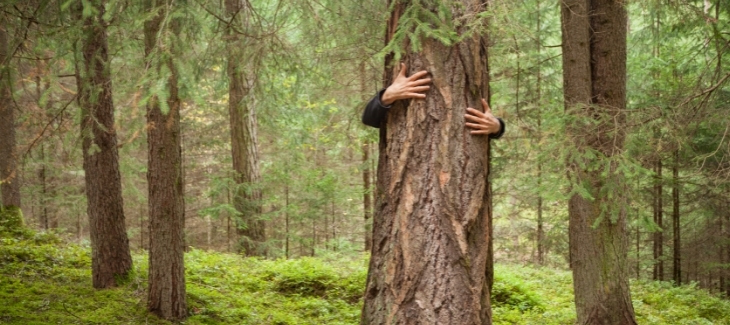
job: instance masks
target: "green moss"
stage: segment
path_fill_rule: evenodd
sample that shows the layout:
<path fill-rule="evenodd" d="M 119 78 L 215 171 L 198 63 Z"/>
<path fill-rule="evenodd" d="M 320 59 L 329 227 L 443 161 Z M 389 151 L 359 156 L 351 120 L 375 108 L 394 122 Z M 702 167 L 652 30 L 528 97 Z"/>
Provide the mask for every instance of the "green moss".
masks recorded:
<path fill-rule="evenodd" d="M 338 257 L 330 259 L 306 258 L 294 260 L 264 260 L 221 253 L 192 250 L 186 254 L 186 273 L 189 317 L 184 324 L 339 325 L 359 323 L 367 266 L 367 258 Z M 146 312 L 148 256 L 143 253 L 133 255 L 133 272 L 119 288 L 108 290 L 96 290 L 91 287 L 90 248 L 72 245 L 61 248 L 55 236 L 46 234 L 31 234 L 23 237 L 0 238 L 0 308 L 0 324 L 170 324 Z M 493 323 L 497 325 L 518 324 L 567 325 L 575 323 L 571 277 L 569 272 L 551 269 L 538 269 L 520 266 L 498 265 L 493 293 Z M 730 303 L 693 286 L 674 287 L 667 283 L 649 282 L 634 282 L 631 287 L 638 323 L 643 324 L 730 324 Z"/>

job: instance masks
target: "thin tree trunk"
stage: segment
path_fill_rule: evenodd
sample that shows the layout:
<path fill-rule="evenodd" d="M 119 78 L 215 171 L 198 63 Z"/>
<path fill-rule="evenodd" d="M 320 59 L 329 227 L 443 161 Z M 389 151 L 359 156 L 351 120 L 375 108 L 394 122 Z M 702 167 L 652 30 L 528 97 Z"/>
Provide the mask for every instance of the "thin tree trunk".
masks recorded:
<path fill-rule="evenodd" d="M 622 150 L 624 138 L 622 128 L 625 122 L 626 92 L 626 48 L 627 14 L 622 1 L 610 0 L 563 0 L 561 6 L 564 88 L 566 111 L 578 120 L 568 127 L 568 133 L 579 151 L 593 150 L 609 158 Z M 604 178 L 599 172 L 581 169 L 578 163 L 568 162 L 571 175 L 593 196 L 592 200 L 575 193 L 569 200 L 569 228 L 571 265 L 573 273 L 577 324 L 636 324 L 628 284 L 628 240 L 626 226 L 626 201 L 620 196 L 610 199 L 602 195 L 601 187 L 610 185 L 616 188 L 610 192 L 619 193 L 624 185 L 619 173 L 612 172 Z M 573 159 L 584 159 L 587 164 L 598 163 L 581 157 Z M 587 119 L 597 119 L 597 125 L 584 120 Z"/>
<path fill-rule="evenodd" d="M 336 227 L 336 211 L 335 200 L 334 195 L 331 199 L 331 203 L 332 221 L 332 244 L 331 246 L 333 251 L 337 251 L 337 245 L 336 238 L 337 240 Z"/>
<path fill-rule="evenodd" d="M 723 238 L 725 233 L 724 226 L 725 228 L 724 222 L 725 216 L 721 215 L 718 218 L 718 240 L 716 241 L 717 249 L 717 263 L 721 265 L 724 263 L 725 257 L 725 249 L 726 243 L 723 242 Z M 725 289 L 725 270 L 723 266 L 718 269 L 718 292 L 722 293 Z M 724 207 L 727 209 L 727 206 Z"/>
<path fill-rule="evenodd" d="M 681 272 L 681 245 L 680 236 L 681 232 L 680 217 L 679 184 L 679 150 L 675 150 L 674 154 L 673 175 L 672 190 L 673 210 L 672 214 L 673 234 L 673 279 L 676 285 L 681 285 L 682 281 Z"/>
<path fill-rule="evenodd" d="M 20 184 L 17 166 L 17 149 L 15 123 L 15 102 L 12 96 L 12 84 L 13 86 L 11 63 L 12 55 L 8 46 L 9 40 L 8 29 L 8 23 L 4 15 L 0 15 L 0 190 L 1 194 L 0 207 L 21 207 Z"/>
<path fill-rule="evenodd" d="M 144 238 L 144 228 L 145 230 L 144 223 L 144 212 L 143 207 L 141 204 L 139 207 L 139 212 L 138 210 L 139 215 L 140 239 L 140 249 L 144 250 L 146 248 Z"/>
<path fill-rule="evenodd" d="M 370 158 L 370 140 L 366 138 L 363 140 L 362 147 L 362 156 L 363 168 L 362 172 L 363 182 L 363 202 L 364 224 L 364 233 L 365 251 L 370 252 L 372 245 L 372 198 Z M 359 68 L 360 72 L 360 90 L 364 95 L 367 91 L 367 82 L 365 61 L 362 61 Z"/>
<path fill-rule="evenodd" d="M 641 251 L 641 228 L 637 224 L 636 229 L 636 277 L 637 279 L 641 279 L 641 255 L 639 254 Z M 639 216 L 638 209 L 636 215 Z"/>
<path fill-rule="evenodd" d="M 324 222 L 324 249 L 325 251 L 328 250 L 329 230 L 329 217 L 325 214 L 323 212 Z M 323 204 L 322 212 L 326 211 L 325 210 L 325 208 Z"/>
<path fill-rule="evenodd" d="M 236 33 L 233 27 L 238 27 L 245 31 L 248 24 L 249 10 L 243 0 L 225 0 L 226 16 L 233 20 L 226 30 L 228 61 L 229 93 L 229 109 L 233 168 L 236 173 L 234 178 L 239 185 L 234 197 L 234 205 L 241 214 L 241 222 L 238 226 L 238 232 L 241 236 L 241 249 L 248 256 L 265 256 L 265 222 L 259 218 L 262 212 L 261 200 L 262 196 L 261 191 L 258 187 L 260 180 L 259 163 L 257 145 L 257 121 L 251 92 L 254 86 L 254 80 L 253 73 L 255 58 L 252 50 L 248 49 L 252 46 L 251 41 Z"/>
<path fill-rule="evenodd" d="M 370 146 L 368 140 L 364 140 L 362 151 L 363 153 L 363 199 L 364 221 L 365 226 L 364 228 L 365 234 L 364 238 L 365 244 L 365 251 L 370 251 L 372 247 L 372 225 L 371 221 L 372 215 L 371 204 L 371 194 L 372 192 L 370 178 L 369 158 Z"/>
<path fill-rule="evenodd" d="M 126 277 L 132 266 L 124 215 L 122 193 L 114 119 L 114 107 L 112 99 L 112 84 L 107 42 L 106 23 L 103 19 L 104 13 L 104 1 L 93 1 L 86 4 L 95 7 L 96 16 L 82 17 L 81 3 L 77 4 L 76 18 L 83 21 L 82 52 L 81 67 L 77 66 L 78 101 L 81 108 L 82 121 L 81 126 L 83 157 L 83 166 L 85 173 L 85 188 L 87 199 L 87 210 L 92 251 L 92 280 L 94 288 L 109 288 L 117 285 L 117 279 Z"/>
<path fill-rule="evenodd" d="M 662 173 L 662 163 L 661 158 L 658 158 L 656 165 L 655 192 L 654 221 L 659 230 L 655 231 L 653 235 L 654 243 L 653 241 L 654 253 L 653 280 L 663 281 L 664 268 L 663 257 L 663 233 L 664 229 L 663 224 L 663 196 Z"/>
<path fill-rule="evenodd" d="M 40 217 L 39 219 L 42 229 L 47 230 L 49 229 L 49 222 L 47 206 L 48 202 L 46 180 L 46 165 L 45 144 L 40 142 L 39 149 L 41 162 L 42 160 L 41 166 L 38 172 L 38 176 L 41 183 L 41 194 L 39 199 L 40 203 Z"/>
<path fill-rule="evenodd" d="M 226 217 L 227 225 L 226 223 L 227 229 L 227 234 L 226 232 L 227 238 L 227 252 L 231 252 L 231 218 L 230 213 L 226 213 L 227 219 Z M 227 204 L 230 205 L 231 203 L 231 190 L 229 186 L 227 189 Z"/>
<path fill-rule="evenodd" d="M 491 324 L 490 288 L 492 271 L 489 245 L 491 241 L 491 215 L 488 180 L 489 166 L 489 139 L 485 136 L 472 136 L 464 125 L 465 107 L 481 107 L 480 98 L 489 99 L 489 74 L 487 62 L 487 39 L 474 35 L 450 47 L 432 39 L 422 39 L 422 50 L 417 53 L 408 51 L 403 58 L 409 69 L 409 75 L 418 70 L 429 70 L 433 83 L 425 100 L 401 101 L 394 104 L 380 130 L 380 151 L 377 182 L 378 192 L 373 228 L 373 244 L 361 324 Z M 466 0 L 450 5 L 454 20 L 473 16 L 485 9 L 485 4 Z M 399 22 L 399 17 L 410 3 L 400 2 L 395 5 L 388 24 L 386 41 L 390 40 Z M 388 85 L 399 68 L 389 55 L 386 59 L 385 81 Z"/>
<path fill-rule="evenodd" d="M 544 257 L 545 253 L 544 248 L 544 233 L 542 183 L 543 171 L 543 166 L 542 159 L 538 156 L 537 177 L 538 194 L 537 211 L 537 237 L 538 265 L 545 265 Z M 541 24 L 540 1 L 538 0 L 536 10 L 537 16 L 536 39 L 536 47 L 539 61 L 541 58 Z M 541 88 L 542 79 L 541 70 L 541 65 L 539 62 L 537 66 L 536 87 L 536 103 L 537 107 L 542 107 Z M 538 143 L 542 143 L 542 115 L 541 110 L 538 110 L 537 125 L 538 139 Z"/>
<path fill-rule="evenodd" d="M 285 256 L 288 260 L 290 256 L 290 229 L 289 206 L 289 186 L 288 181 L 285 187 L 285 208 L 284 212 L 285 222 Z"/>
<path fill-rule="evenodd" d="M 725 239 L 725 258 L 724 262 L 726 266 L 730 263 L 730 210 L 725 210 L 725 218 L 726 230 L 724 235 Z M 726 297 L 730 297 L 730 278 L 726 282 L 726 286 L 724 289 Z M 728 271 L 726 267 L 726 276 Z"/>
<path fill-rule="evenodd" d="M 178 18 L 170 18 L 173 5 L 169 0 L 147 0 L 146 5 L 147 12 L 151 15 L 151 19 L 145 22 L 144 30 L 145 46 L 145 59 L 150 71 L 158 78 L 165 80 L 167 84 L 167 103 L 161 103 L 159 97 L 154 96 L 147 105 L 149 165 L 148 172 L 150 231 L 148 310 L 166 320 L 181 320 L 187 317 L 184 257 L 184 231 L 185 219 L 180 120 L 180 100 L 178 96 L 178 73 L 172 60 L 179 54 L 177 46 L 180 24 Z M 172 33 L 161 30 L 168 27 Z"/>

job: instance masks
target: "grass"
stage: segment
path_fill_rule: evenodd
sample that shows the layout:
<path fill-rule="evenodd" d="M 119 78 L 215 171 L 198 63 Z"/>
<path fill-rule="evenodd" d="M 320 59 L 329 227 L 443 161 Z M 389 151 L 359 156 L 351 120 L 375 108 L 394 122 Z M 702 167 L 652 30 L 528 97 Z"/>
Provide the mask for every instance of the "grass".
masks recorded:
<path fill-rule="evenodd" d="M 306 258 L 291 260 L 268 260 L 245 258 L 235 255 L 193 249 L 186 254 L 186 274 L 189 317 L 184 324 L 254 324 L 258 325 L 311 324 L 358 324 L 367 269 L 367 257 Z M 0 324 L 170 324 L 145 311 L 147 261 L 145 253 L 134 254 L 134 269 L 130 279 L 118 288 L 109 290 L 95 290 L 91 287 L 90 252 L 88 247 L 64 244 L 54 236 L 26 231 L 19 235 L 0 237 L 0 308 Z M 494 325 L 517 324 L 573 324 L 575 320 L 570 272 L 560 270 L 498 264 L 492 298 Z M 712 295 L 692 285 L 675 287 L 668 283 L 637 281 L 632 284 L 632 297 L 639 324 L 730 324 L 730 302 Z"/>

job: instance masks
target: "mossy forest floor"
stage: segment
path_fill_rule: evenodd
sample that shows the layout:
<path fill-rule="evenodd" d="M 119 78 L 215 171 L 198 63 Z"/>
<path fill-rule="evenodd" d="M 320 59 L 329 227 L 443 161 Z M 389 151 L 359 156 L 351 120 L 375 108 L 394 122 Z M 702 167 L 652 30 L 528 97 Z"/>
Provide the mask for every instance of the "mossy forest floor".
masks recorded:
<path fill-rule="evenodd" d="M 245 258 L 235 255 L 193 249 L 185 255 L 189 317 L 184 324 L 333 324 L 358 324 L 367 269 L 367 257 L 336 256 L 290 260 L 266 260 Z M 119 288 L 108 290 L 91 289 L 90 248 L 65 244 L 52 235 L 25 233 L 0 237 L 0 324 L 168 324 L 145 311 L 147 256 L 142 253 L 134 254 L 134 272 Z M 573 324 L 575 320 L 570 272 L 560 270 L 509 265 L 497 265 L 493 295 L 494 324 Z M 730 324 L 730 302 L 691 286 L 674 287 L 668 283 L 636 281 L 632 283 L 632 296 L 639 324 Z"/>

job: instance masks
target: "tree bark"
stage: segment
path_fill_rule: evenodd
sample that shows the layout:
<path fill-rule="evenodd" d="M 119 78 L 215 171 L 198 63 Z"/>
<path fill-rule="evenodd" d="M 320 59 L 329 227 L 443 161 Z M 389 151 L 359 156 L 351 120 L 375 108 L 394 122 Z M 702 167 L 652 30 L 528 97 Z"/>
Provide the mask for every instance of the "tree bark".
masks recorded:
<path fill-rule="evenodd" d="M 361 324 L 491 324 L 490 288 L 492 271 L 489 244 L 491 240 L 488 176 L 489 170 L 489 139 L 485 136 L 472 136 L 464 125 L 465 107 L 480 107 L 480 98 L 489 98 L 487 54 L 487 40 L 483 37 L 471 36 L 450 47 L 431 39 L 424 39 L 421 52 L 407 52 L 403 58 L 411 73 L 424 69 L 430 72 L 433 83 L 426 99 L 395 103 L 380 130 L 380 152 L 377 183 L 377 202 L 373 225 L 373 244 Z M 484 10 L 482 2 L 463 0 L 450 5 L 455 20 Z M 399 17 L 409 3 L 397 3 L 389 21 L 386 41 L 390 39 L 398 25 Z M 399 68 L 390 55 L 386 60 L 386 85 L 390 83 Z"/>
<path fill-rule="evenodd" d="M 11 63 L 12 55 L 8 46 L 9 39 L 9 35 L 7 30 L 8 24 L 4 15 L 0 15 L 0 190 L 1 194 L 0 207 L 8 207 L 13 206 L 19 208 L 21 207 L 20 185 L 17 166 L 17 155 L 15 121 L 15 102 L 12 96 L 12 74 Z"/>
<path fill-rule="evenodd" d="M 653 281 L 663 281 L 664 268 L 663 257 L 663 195 L 662 176 L 662 163 L 661 158 L 658 158 L 655 168 L 656 174 L 654 192 L 655 199 L 654 212 L 654 222 L 659 229 L 653 232 L 653 256 L 654 260 L 653 271 Z"/>
<path fill-rule="evenodd" d="M 81 128 L 83 155 L 83 166 L 85 173 L 85 188 L 87 199 L 87 210 L 92 253 L 92 280 L 94 288 L 103 288 L 114 287 L 118 278 L 126 277 L 132 265 L 123 209 L 123 202 L 114 119 L 114 111 L 110 65 L 107 42 L 106 23 L 103 19 L 104 11 L 104 1 L 93 1 L 89 3 L 96 11 L 95 16 L 82 17 L 82 3 L 77 4 L 76 18 L 83 20 L 82 53 L 81 67 L 77 69 L 78 98 L 82 117 Z"/>
<path fill-rule="evenodd" d="M 681 272 L 681 240 L 680 236 L 681 232 L 680 223 L 680 213 L 679 209 L 680 205 L 679 198 L 679 150 L 676 150 L 674 154 L 673 175 L 672 190 L 673 210 L 672 214 L 673 234 L 673 279 L 676 285 L 681 285 L 682 281 Z"/>
<path fill-rule="evenodd" d="M 542 160 L 538 155 L 537 178 L 538 195 L 537 206 L 537 259 L 538 265 L 545 265 L 544 257 L 545 253 L 544 246 L 544 239 L 545 235 L 544 231 L 543 208 L 542 182 L 543 174 L 543 164 Z M 536 32 L 536 48 L 538 56 L 538 59 L 542 60 L 541 55 L 541 24 L 540 1 L 538 0 L 536 4 L 537 23 Z M 538 63 L 537 68 L 536 85 L 535 92 L 536 98 L 535 102 L 537 107 L 542 107 L 541 86 L 542 81 L 541 68 L 541 63 Z M 538 143 L 542 143 L 542 112 L 538 111 L 537 121 Z"/>
<path fill-rule="evenodd" d="M 264 243 L 266 239 L 264 221 L 260 219 L 262 194 L 259 188 L 260 176 L 257 142 L 257 121 L 253 102 L 250 97 L 254 85 L 252 51 L 246 49 L 252 46 L 236 32 L 233 27 L 245 28 L 248 24 L 248 9 L 242 0 L 226 0 L 225 4 L 227 16 L 231 23 L 226 30 L 228 57 L 229 99 L 229 109 L 233 168 L 236 172 L 235 179 L 239 186 L 234 197 L 234 205 L 241 214 L 241 221 L 238 226 L 238 231 L 241 236 L 241 248 L 247 256 L 266 256 L 266 251 Z M 250 62 L 242 65 L 241 62 Z"/>
<path fill-rule="evenodd" d="M 364 238 L 366 251 L 370 251 L 372 247 L 372 229 L 371 220 L 372 216 L 371 205 L 371 185 L 370 181 L 369 154 L 370 150 L 368 140 L 364 140 L 362 151 L 363 155 L 363 170 L 362 174 L 363 180 L 363 199 L 364 221 L 365 226 L 364 228 L 365 234 Z"/>
<path fill-rule="evenodd" d="M 622 151 L 624 138 L 622 127 L 625 122 L 626 92 L 626 49 L 627 15 L 622 1 L 612 0 L 566 0 L 561 3 L 561 15 L 563 38 L 564 91 L 566 111 L 578 120 L 567 127 L 568 135 L 579 152 L 569 164 L 569 173 L 578 186 L 582 186 L 593 196 L 592 200 L 575 193 L 569 200 L 569 217 L 570 253 L 574 284 L 577 324 L 636 324 L 629 291 L 628 274 L 628 240 L 626 226 L 626 201 L 620 197 L 609 198 L 601 188 L 609 185 L 615 187 L 613 194 L 619 192 L 624 185 L 619 173 L 615 172 L 616 164 L 612 163 L 611 168 L 615 171 L 605 177 L 598 172 L 580 168 L 579 160 L 589 164 L 597 162 L 580 154 L 590 149 L 608 158 Z M 597 119 L 596 124 L 585 122 L 585 119 Z"/>
<path fill-rule="evenodd" d="M 167 320 L 181 320 L 187 317 L 184 257 L 184 188 L 182 164 L 180 118 L 180 100 L 178 96 L 178 73 L 173 62 L 178 54 L 175 37 L 179 34 L 179 20 L 169 17 L 174 5 L 168 0 L 148 0 L 145 4 L 149 14 L 153 15 L 145 24 L 144 30 L 145 44 L 145 58 L 150 71 L 158 78 L 166 80 L 167 92 L 166 113 L 163 109 L 162 99 L 156 95 L 151 98 L 147 105 L 148 137 L 148 171 L 150 231 L 148 307 L 149 311 Z M 164 22 L 169 31 L 161 30 Z"/>

